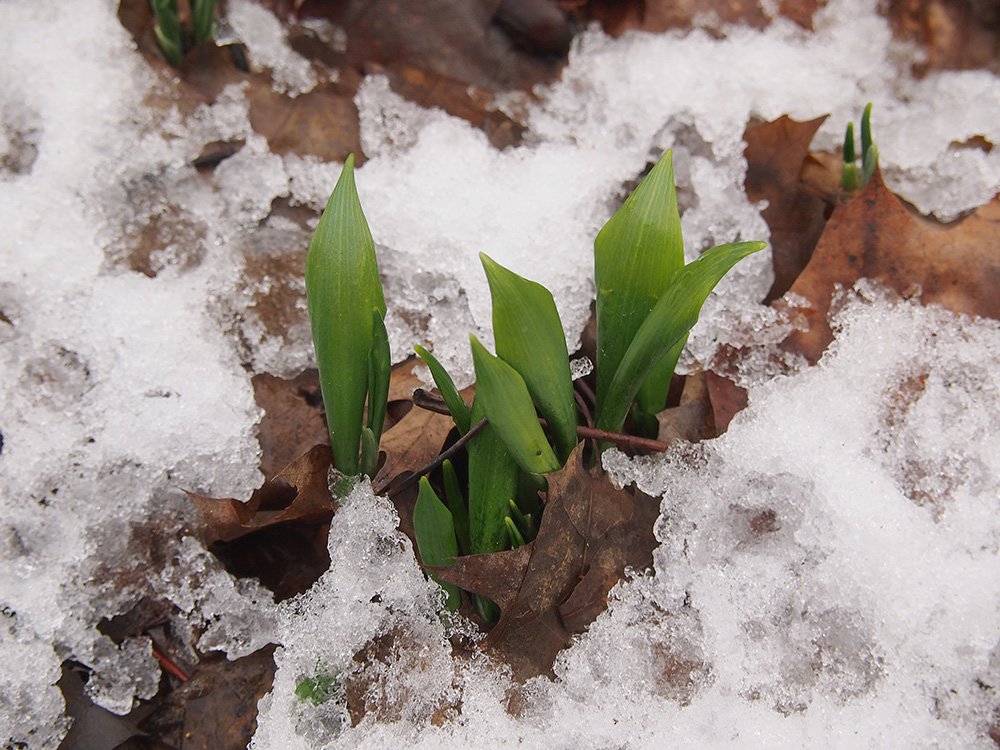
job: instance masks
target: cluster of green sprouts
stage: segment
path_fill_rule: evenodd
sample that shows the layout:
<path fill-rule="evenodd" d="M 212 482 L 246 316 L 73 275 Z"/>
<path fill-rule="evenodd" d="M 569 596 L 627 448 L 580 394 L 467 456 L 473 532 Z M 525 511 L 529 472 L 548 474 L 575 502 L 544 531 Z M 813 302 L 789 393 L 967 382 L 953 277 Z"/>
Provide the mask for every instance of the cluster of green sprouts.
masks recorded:
<path fill-rule="evenodd" d="M 871 115 L 872 103 L 868 102 L 864 109 L 861 121 L 861 169 L 859 173 L 855 146 L 854 125 L 853 121 L 848 122 L 843 148 L 843 164 L 841 174 L 841 187 L 846 192 L 851 192 L 865 187 L 875 170 L 878 160 L 878 149 L 872 138 L 870 119 Z"/>
<path fill-rule="evenodd" d="M 563 326 L 551 293 L 544 287 L 480 255 L 490 290 L 496 355 L 471 336 L 476 386 L 472 405 L 466 404 L 443 365 L 424 346 L 414 348 L 427 365 L 457 429 L 465 438 L 465 461 L 443 461 L 438 486 L 443 489 L 443 502 L 428 476 L 421 477 L 413 521 L 420 557 L 427 568 L 446 567 L 458 556 L 499 551 L 531 542 L 537 532 L 541 511 L 538 491 L 546 489 L 546 475 L 561 468 L 577 444 L 578 412 Z M 597 344 L 594 424 L 607 433 L 620 433 L 629 417 L 637 430 L 655 433 L 656 413 L 664 408 L 674 368 L 702 306 L 716 285 L 740 259 L 765 247 L 763 242 L 740 242 L 714 247 L 686 266 L 671 154 L 668 150 L 595 239 Z M 385 413 L 390 369 L 389 345 L 383 320 L 386 312 L 372 237 L 358 199 L 350 156 L 330 198 L 311 243 L 306 268 L 307 300 L 336 469 L 345 475 L 374 474 Z M 487 622 L 498 614 L 493 603 L 476 596 L 477 609 Z M 461 604 L 461 591 L 443 583 L 452 611 Z"/>
<path fill-rule="evenodd" d="M 187 50 L 212 38 L 215 30 L 214 12 L 216 0 L 188 0 L 189 14 L 189 29 L 182 24 L 178 0 L 149 0 L 155 18 L 154 33 L 162 52 L 170 64 L 178 68 Z"/>

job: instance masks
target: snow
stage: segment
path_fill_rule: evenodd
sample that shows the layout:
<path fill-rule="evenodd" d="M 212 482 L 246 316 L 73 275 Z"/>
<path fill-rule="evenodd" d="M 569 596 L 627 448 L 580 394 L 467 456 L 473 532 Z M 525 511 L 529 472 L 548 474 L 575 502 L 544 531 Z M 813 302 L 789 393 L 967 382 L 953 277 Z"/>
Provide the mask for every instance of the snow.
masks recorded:
<path fill-rule="evenodd" d="M 302 295 L 300 272 L 279 268 L 255 277 L 256 266 L 308 241 L 308 227 L 271 211 L 276 199 L 318 209 L 341 166 L 274 152 L 250 126 L 245 92 L 235 85 L 185 118 L 172 80 L 147 66 L 105 0 L 0 2 L 0 313 L 0 461 L 0 658 L 0 740 L 54 749 L 67 728 L 56 680 L 66 659 L 94 670 L 86 689 L 97 703 L 120 713 L 154 692 L 160 674 L 145 637 L 114 644 L 96 625 L 150 595 L 168 603 L 191 630 L 189 648 L 224 650 L 232 659 L 277 641 L 275 690 L 263 700 L 255 748 L 441 746 L 604 747 L 987 747 L 1000 678 L 1000 510 L 998 326 L 897 300 L 863 282 L 841 304 L 835 342 L 817 367 L 774 361 L 774 346 L 793 323 L 757 305 L 771 283 L 766 252 L 743 264 L 709 303 L 682 364 L 690 370 L 710 361 L 721 343 L 756 345 L 737 373 L 751 400 L 723 438 L 653 459 L 606 458 L 613 474 L 663 498 L 655 576 L 639 575 L 617 588 L 612 606 L 557 664 L 557 677 L 520 687 L 527 708 L 516 717 L 506 713 L 511 677 L 488 658 L 455 659 L 446 638 L 473 635 L 461 620 L 441 620 L 436 589 L 424 580 L 389 505 L 361 485 L 333 520 L 330 571 L 304 595 L 277 606 L 256 582 L 234 581 L 188 532 L 192 511 L 182 490 L 245 498 L 258 483 L 257 409 L 247 371 L 289 375 L 312 361 L 303 304 L 292 305 L 287 331 L 276 330 L 259 308 L 276 288 Z M 366 162 L 357 180 L 385 276 L 393 357 L 403 359 L 415 342 L 428 342 L 460 380 L 469 380 L 468 331 L 490 341 L 488 295 L 478 251 L 552 288 L 572 349 L 590 312 L 593 236 L 649 161 L 673 147 L 690 258 L 713 243 L 767 237 L 767 227 L 743 192 L 742 130 L 751 116 L 809 118 L 830 113 L 813 146 L 832 150 L 869 99 L 887 181 L 918 209 L 950 221 L 1000 190 L 1000 155 L 967 144 L 975 136 L 1000 143 L 1000 80 L 987 72 L 938 73 L 917 82 L 905 72 L 915 52 L 894 42 L 870 0 L 830 0 L 811 35 L 780 19 L 767 30 L 608 37 L 590 30 L 578 40 L 561 80 L 529 98 L 511 94 L 502 105 L 526 118 L 525 143 L 499 153 L 466 122 L 400 100 L 380 76 L 367 77 L 357 97 Z M 229 21 L 247 44 L 251 63 L 291 95 L 309 91 L 318 80 L 270 13 L 248 0 L 233 1 Z M 351 730 L 340 691 L 360 668 L 353 654 L 390 633 L 397 639 L 392 655 L 375 663 L 370 702 L 381 711 Z M 189 164 L 213 140 L 245 143 L 208 175 Z M 330 676 L 335 697 L 317 707 L 293 694 L 303 678 Z M 763 512 L 774 516 L 761 534 L 748 523 Z"/>

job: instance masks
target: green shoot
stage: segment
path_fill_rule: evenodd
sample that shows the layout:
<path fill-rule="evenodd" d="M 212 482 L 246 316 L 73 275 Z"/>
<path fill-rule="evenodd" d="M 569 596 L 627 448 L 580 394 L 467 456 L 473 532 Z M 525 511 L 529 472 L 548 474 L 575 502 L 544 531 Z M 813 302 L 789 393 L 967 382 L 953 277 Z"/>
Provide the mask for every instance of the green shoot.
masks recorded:
<path fill-rule="evenodd" d="M 192 47 L 209 40 L 214 36 L 215 27 L 214 16 L 216 0 L 190 0 L 190 29 L 185 29 L 180 20 L 178 0 L 150 0 L 150 5 L 155 18 L 154 33 L 161 50 L 168 62 L 175 67 L 179 67 L 186 52 Z"/>
<path fill-rule="evenodd" d="M 428 567 L 445 567 L 451 565 L 458 554 L 458 549 L 452 513 L 441 501 L 425 476 L 420 479 L 418 495 L 413 514 L 414 532 L 422 563 Z M 457 586 L 440 581 L 434 574 L 430 573 L 431 578 L 437 582 L 448 594 L 446 607 L 450 611 L 457 611 L 461 603 L 461 593 Z"/>
<path fill-rule="evenodd" d="M 669 149 L 602 229 L 595 240 L 595 282 L 597 289 L 596 313 L 598 334 L 596 392 L 598 404 L 605 402 L 612 379 L 634 336 L 674 276 L 684 266 L 684 253 L 671 153 Z M 637 412 L 650 416 L 664 408 L 672 374 L 683 346 L 682 342 L 677 350 L 661 360 L 650 372 L 637 393 Z M 652 424 L 646 419 L 647 430 Z"/>
<path fill-rule="evenodd" d="M 450 375 L 435 357 L 427 350 L 417 344 L 414 349 L 428 367 L 436 385 L 460 433 L 465 434 L 471 428 L 469 408 L 461 397 Z"/>
<path fill-rule="evenodd" d="M 526 544 L 525 540 L 515 523 L 510 516 L 506 516 L 504 520 L 507 533 L 512 548 L 517 548 Z"/>
<path fill-rule="evenodd" d="M 877 166 L 878 158 L 878 150 L 872 136 L 871 125 L 871 117 L 872 103 L 868 102 L 864 109 L 861 121 L 861 149 L 860 153 L 862 161 L 861 171 L 858 170 L 855 146 L 853 122 L 849 122 L 846 131 L 843 149 L 843 163 L 841 177 L 841 187 L 846 192 L 852 192 L 867 185 Z"/>
<path fill-rule="evenodd" d="M 194 44 L 200 44 L 212 38 L 215 30 L 214 13 L 216 0 L 191 0 L 191 22 Z"/>
<path fill-rule="evenodd" d="M 841 178 L 841 183 L 842 189 L 849 192 L 856 190 L 858 185 L 858 174 L 856 162 L 853 121 L 847 124 L 843 148 L 843 162 Z"/>
<path fill-rule="evenodd" d="M 467 554 L 471 554 L 472 548 L 470 537 L 468 508 L 463 497 L 458 477 L 451 460 L 445 460 L 442 464 L 442 471 L 446 502 L 454 521 L 456 535 L 458 539 L 460 550 Z"/>
<path fill-rule="evenodd" d="M 321 705 L 331 699 L 338 690 L 338 682 L 336 677 L 326 674 L 319 674 L 315 676 L 302 679 L 297 685 L 294 692 L 296 698 L 303 702 L 309 702 L 316 706 Z"/>
<path fill-rule="evenodd" d="M 506 548 L 506 535 L 503 519 L 507 513 L 507 501 L 516 494 L 518 486 L 518 466 L 493 426 L 488 423 L 468 444 L 469 477 L 468 501 L 471 554 L 501 551 Z M 477 424 L 485 416 L 481 397 L 477 395 L 472 407 L 472 421 Z"/>
<path fill-rule="evenodd" d="M 471 342 L 477 385 L 477 402 L 481 402 L 485 415 L 517 463 L 524 471 L 535 474 L 545 474 L 559 469 L 562 463 L 557 459 L 542 430 L 524 380 L 516 370 L 504 361 L 492 355 L 472 335 Z"/>
<path fill-rule="evenodd" d="M 181 63 L 184 52 L 182 30 L 179 18 L 177 0 L 151 0 L 151 7 L 155 18 L 154 33 L 161 50 L 169 63 L 177 68 Z"/>
<path fill-rule="evenodd" d="M 366 399 L 371 399 L 364 471 L 369 474 L 373 471 L 385 410 L 389 362 L 384 327 L 381 323 L 386 311 L 372 237 L 363 213 L 354 180 L 354 159 L 352 154 L 347 160 L 314 234 L 308 254 L 305 275 L 307 299 L 321 386 L 330 434 L 335 466 L 343 475 L 354 476 L 360 472 L 359 456 Z M 372 455 L 372 441 L 376 449 Z"/>
<path fill-rule="evenodd" d="M 498 356 L 517 371 L 523 379 L 530 395 L 554 433 L 560 464 L 564 462 L 578 442 L 576 433 L 577 415 L 564 330 L 551 293 L 542 285 L 524 278 L 503 267 L 484 254 L 479 253 L 491 291 L 493 328 Z"/>
<path fill-rule="evenodd" d="M 595 421 L 598 428 L 618 433 L 622 428 L 632 400 L 647 377 L 696 323 L 702 306 L 714 287 L 738 261 L 766 246 L 764 242 L 745 242 L 719 246 L 711 249 L 676 274 L 636 333 L 608 387 L 604 401 L 598 403 Z"/>

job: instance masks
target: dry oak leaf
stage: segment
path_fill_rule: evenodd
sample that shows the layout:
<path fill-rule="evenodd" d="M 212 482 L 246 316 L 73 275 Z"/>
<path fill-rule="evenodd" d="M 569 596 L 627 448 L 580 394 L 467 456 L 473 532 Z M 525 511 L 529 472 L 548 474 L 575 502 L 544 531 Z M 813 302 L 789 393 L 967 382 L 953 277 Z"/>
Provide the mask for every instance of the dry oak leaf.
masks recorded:
<path fill-rule="evenodd" d="M 659 502 L 645 494 L 617 489 L 606 476 L 586 469 L 582 463 L 582 443 L 574 450 L 563 469 L 548 476 L 549 489 L 538 535 L 532 543 L 510 551 L 461 557 L 450 568 L 434 569 L 441 579 L 492 599 L 501 608 L 501 618 L 486 640 L 510 665 L 516 679 L 523 680 L 542 674 L 552 674 L 553 660 L 574 634 L 581 632 L 606 608 L 608 591 L 620 580 L 627 567 L 642 570 L 652 565 L 653 526 L 659 511 Z"/>
<path fill-rule="evenodd" d="M 748 164 L 746 187 L 748 198 L 755 203 L 766 199 L 768 205 L 762 214 L 771 231 L 772 260 L 775 278 L 767 300 L 778 298 L 784 294 L 807 264 L 824 226 L 826 204 L 824 200 L 801 186 L 800 177 L 812 140 L 826 116 L 801 123 L 783 115 L 776 120 L 749 126 L 743 135 L 746 142 L 745 154 Z"/>
<path fill-rule="evenodd" d="M 201 513 L 203 525 L 201 532 L 206 547 L 219 541 L 228 542 L 275 525 L 296 521 L 323 523 L 331 518 L 336 508 L 328 486 L 328 473 L 333 461 L 329 445 L 316 445 L 293 461 L 274 477 L 253 493 L 246 503 L 232 498 L 217 499 L 191 492 L 187 493 Z"/>
<path fill-rule="evenodd" d="M 848 203 L 838 207 L 830 218 L 807 267 L 789 290 L 806 298 L 811 306 L 801 310 L 808 325 L 808 330 L 794 332 L 785 340 L 785 347 L 816 362 L 832 339 L 828 318 L 832 296 L 838 284 L 848 289 L 861 278 L 873 279 L 908 297 L 918 295 L 923 304 L 935 303 L 957 313 L 1000 319 L 1000 197 L 996 197 L 967 217 L 947 226 L 922 217 L 912 211 L 886 187 L 877 170 L 863 192 Z"/>

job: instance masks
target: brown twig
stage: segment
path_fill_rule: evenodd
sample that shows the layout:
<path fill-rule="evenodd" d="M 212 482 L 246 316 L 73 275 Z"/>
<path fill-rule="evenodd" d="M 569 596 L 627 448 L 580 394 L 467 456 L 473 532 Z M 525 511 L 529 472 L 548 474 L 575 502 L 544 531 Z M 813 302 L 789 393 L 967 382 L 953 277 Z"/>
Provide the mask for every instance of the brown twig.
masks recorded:
<path fill-rule="evenodd" d="M 607 431 L 588 426 L 577 425 L 578 437 L 611 442 L 618 446 L 633 449 L 642 449 L 655 452 L 665 452 L 670 448 L 671 444 L 667 442 L 620 433 Z M 436 413 L 449 414 L 447 407 L 442 400 L 421 389 L 417 389 L 412 396 L 414 405 Z M 547 427 L 547 422 L 543 419 L 539 419 L 542 425 Z M 478 425 L 473 429 L 479 429 Z"/>
<path fill-rule="evenodd" d="M 574 388 L 574 396 L 576 403 L 584 417 L 587 427 L 592 428 L 594 424 L 591 413 L 586 401 L 579 391 Z"/>
<path fill-rule="evenodd" d="M 393 497 L 409 487 L 421 477 L 433 471 L 445 461 L 453 456 L 467 444 L 472 437 L 485 427 L 488 421 L 484 418 L 474 425 L 451 446 L 440 454 L 432 461 L 408 476 L 397 485 L 390 488 L 391 480 L 387 485 L 373 489 L 374 494 L 379 495 L 386 491 L 386 497 Z"/>
<path fill-rule="evenodd" d="M 176 664 L 153 642 L 152 645 L 152 653 L 164 670 L 182 682 L 186 682 L 191 679 L 185 671 Z"/>
<path fill-rule="evenodd" d="M 587 400 L 591 404 L 596 404 L 596 396 L 594 392 L 586 382 L 586 381 L 581 378 L 574 381 L 574 388 L 580 392 Z"/>

